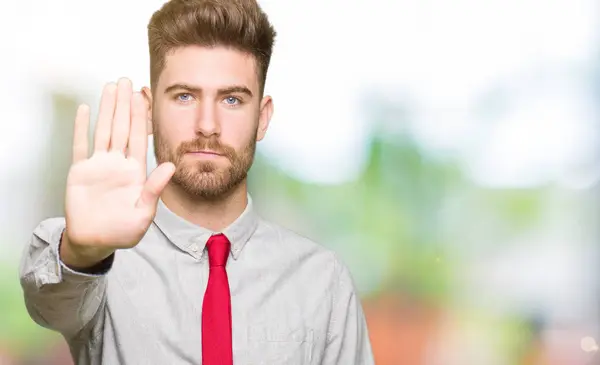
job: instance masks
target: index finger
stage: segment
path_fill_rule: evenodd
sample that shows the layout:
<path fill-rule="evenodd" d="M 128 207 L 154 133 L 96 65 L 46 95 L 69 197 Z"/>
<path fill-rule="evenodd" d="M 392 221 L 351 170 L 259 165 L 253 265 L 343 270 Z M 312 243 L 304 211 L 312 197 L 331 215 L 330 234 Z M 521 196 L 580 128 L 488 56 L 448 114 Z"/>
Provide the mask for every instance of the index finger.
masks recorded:
<path fill-rule="evenodd" d="M 147 123 L 147 115 L 148 109 L 144 98 L 140 92 L 135 92 L 132 97 L 131 104 L 131 125 L 128 143 L 128 155 L 139 162 L 145 168 L 146 164 L 148 136 Z"/>

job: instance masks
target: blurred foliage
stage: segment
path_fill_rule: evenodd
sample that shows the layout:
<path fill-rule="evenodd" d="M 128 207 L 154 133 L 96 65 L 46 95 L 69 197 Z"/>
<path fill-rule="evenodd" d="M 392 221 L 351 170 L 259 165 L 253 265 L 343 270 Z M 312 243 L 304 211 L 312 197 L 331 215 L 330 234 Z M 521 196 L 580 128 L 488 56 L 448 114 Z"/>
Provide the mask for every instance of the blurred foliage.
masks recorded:
<path fill-rule="evenodd" d="M 546 193 L 542 190 L 505 190 L 483 189 L 473 185 L 463 176 L 459 164 L 450 160 L 442 161 L 428 155 L 406 135 L 397 135 L 393 140 L 387 135 L 373 135 L 369 151 L 370 158 L 362 174 L 356 180 L 335 186 L 306 183 L 285 174 L 282 170 L 268 164 L 266 158 L 258 158 L 251 173 L 250 189 L 259 202 L 277 201 L 289 209 L 299 211 L 287 219 L 276 213 L 269 217 L 289 226 L 298 225 L 296 218 L 301 215 L 303 224 L 296 229 L 311 233 L 312 237 L 340 253 L 348 262 L 364 295 L 383 290 L 400 290 L 425 300 L 436 302 L 444 300 L 451 285 L 452 275 L 457 265 L 461 265 L 459 254 L 448 254 L 449 250 L 460 250 L 460 240 L 468 241 L 471 234 L 475 236 L 472 240 L 481 241 L 476 229 L 470 233 L 473 224 L 486 227 L 485 240 L 499 242 L 508 235 L 515 235 L 536 225 L 542 214 Z M 370 280 L 370 274 L 383 268 L 384 272 L 374 284 Z M 274 208 L 267 208 L 267 213 L 272 210 L 281 212 Z"/>

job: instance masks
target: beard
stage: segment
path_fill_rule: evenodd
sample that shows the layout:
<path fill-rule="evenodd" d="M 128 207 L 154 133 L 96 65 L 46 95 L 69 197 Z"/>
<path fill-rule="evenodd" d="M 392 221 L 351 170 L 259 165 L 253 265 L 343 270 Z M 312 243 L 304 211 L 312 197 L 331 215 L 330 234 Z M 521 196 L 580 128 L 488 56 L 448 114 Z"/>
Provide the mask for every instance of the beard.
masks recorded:
<path fill-rule="evenodd" d="M 177 167 L 170 183 L 176 186 L 192 199 L 213 201 L 222 199 L 228 195 L 246 179 L 253 162 L 256 148 L 256 141 L 253 137 L 240 151 L 223 144 L 215 137 L 208 138 L 200 136 L 193 140 L 182 142 L 174 151 L 162 137 L 159 130 L 155 128 L 154 141 L 154 152 L 158 163 L 171 162 Z M 214 161 L 194 161 L 186 163 L 182 162 L 186 153 L 208 149 L 224 156 L 229 162 L 229 166 L 221 167 Z"/>

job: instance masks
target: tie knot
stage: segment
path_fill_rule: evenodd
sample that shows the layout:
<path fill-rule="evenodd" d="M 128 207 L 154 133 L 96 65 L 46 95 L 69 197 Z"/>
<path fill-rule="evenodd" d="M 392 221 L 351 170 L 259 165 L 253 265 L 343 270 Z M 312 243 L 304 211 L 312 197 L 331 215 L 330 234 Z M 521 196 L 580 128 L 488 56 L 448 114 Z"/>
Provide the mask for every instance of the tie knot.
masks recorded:
<path fill-rule="evenodd" d="M 222 234 L 218 234 L 210 237 L 207 243 L 208 254 L 209 260 L 209 267 L 225 266 L 229 255 L 230 247 L 230 242 L 226 236 Z"/>

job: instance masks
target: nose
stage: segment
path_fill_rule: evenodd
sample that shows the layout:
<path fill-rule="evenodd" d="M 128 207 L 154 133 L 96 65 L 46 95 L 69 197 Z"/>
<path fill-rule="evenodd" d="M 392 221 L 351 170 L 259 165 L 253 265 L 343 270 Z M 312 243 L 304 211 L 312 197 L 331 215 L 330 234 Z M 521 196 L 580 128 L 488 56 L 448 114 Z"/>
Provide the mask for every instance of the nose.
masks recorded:
<path fill-rule="evenodd" d="M 196 118 L 195 129 L 196 134 L 201 134 L 207 138 L 220 133 L 220 124 L 218 120 L 218 115 L 216 110 L 216 106 L 208 102 L 204 102 L 198 106 Z"/>

